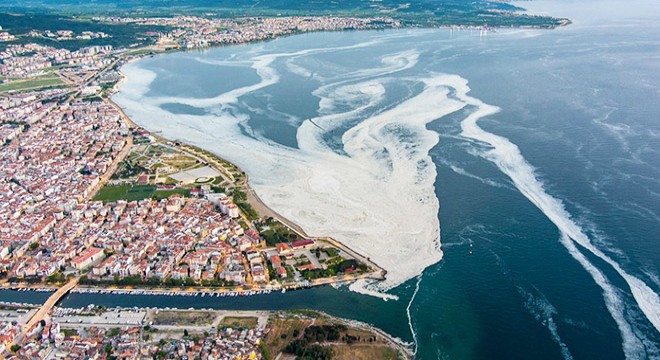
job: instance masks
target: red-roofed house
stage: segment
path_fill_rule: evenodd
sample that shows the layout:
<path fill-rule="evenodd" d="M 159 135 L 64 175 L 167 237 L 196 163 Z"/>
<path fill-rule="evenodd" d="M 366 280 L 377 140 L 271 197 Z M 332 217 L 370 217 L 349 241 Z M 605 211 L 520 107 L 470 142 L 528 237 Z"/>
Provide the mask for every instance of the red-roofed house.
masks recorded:
<path fill-rule="evenodd" d="M 287 244 L 285 243 L 280 243 L 276 244 L 276 246 L 277 249 L 279 254 L 287 254 L 291 252 L 291 250 Z"/>
<path fill-rule="evenodd" d="M 308 270 L 312 270 L 316 269 L 314 265 L 312 264 L 306 264 L 298 267 L 298 270 L 301 271 Z"/>
<path fill-rule="evenodd" d="M 270 260 L 273 267 L 274 268 L 278 268 L 282 266 L 282 262 L 281 258 L 277 255 L 273 255 Z"/>
<path fill-rule="evenodd" d="M 303 239 L 305 240 L 296 241 L 291 244 L 293 249 L 311 248 L 314 247 L 315 243 L 313 240 L 309 239 Z"/>
<path fill-rule="evenodd" d="M 94 247 L 86 249 L 80 253 L 80 255 L 72 260 L 73 267 L 77 269 L 84 269 L 88 267 L 98 260 L 103 258 L 103 249 Z"/>

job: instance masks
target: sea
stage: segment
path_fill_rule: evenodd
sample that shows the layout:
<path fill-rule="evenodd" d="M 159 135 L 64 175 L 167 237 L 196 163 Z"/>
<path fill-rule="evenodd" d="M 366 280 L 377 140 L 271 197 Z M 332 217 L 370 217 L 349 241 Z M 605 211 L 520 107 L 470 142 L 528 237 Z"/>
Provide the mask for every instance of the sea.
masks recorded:
<path fill-rule="evenodd" d="M 199 145 L 238 164 L 250 177 L 250 183 L 268 205 L 315 235 L 333 236 L 385 266 L 391 279 L 383 285 L 363 283 L 350 287 L 327 287 L 248 297 L 196 297 L 69 294 L 61 305 L 75 307 L 93 304 L 116 306 L 246 309 L 319 309 L 334 315 L 370 323 L 412 345 L 417 359 L 660 359 L 660 20 L 660 8 L 655 1 L 560 1 L 522 2 L 533 13 L 571 18 L 573 24 L 553 30 L 521 29 L 423 29 L 309 33 L 253 44 L 153 56 L 124 66 L 128 79 L 114 99 L 140 125 L 163 136 Z M 39 301 L 44 294 L 1 291 L 0 298 L 15 301 Z"/>

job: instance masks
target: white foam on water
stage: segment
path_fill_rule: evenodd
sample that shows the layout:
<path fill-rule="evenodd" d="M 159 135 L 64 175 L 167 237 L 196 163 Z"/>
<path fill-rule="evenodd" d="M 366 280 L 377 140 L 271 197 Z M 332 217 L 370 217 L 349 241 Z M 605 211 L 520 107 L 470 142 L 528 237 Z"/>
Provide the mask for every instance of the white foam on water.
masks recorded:
<path fill-rule="evenodd" d="M 547 328 L 556 344 L 559 345 L 562 356 L 565 360 L 572 360 L 573 358 L 567 346 L 561 338 L 555 321 L 553 316 L 557 314 L 557 311 L 554 307 L 543 295 L 539 296 L 535 296 L 529 292 L 519 287 L 518 288 L 519 293 L 526 299 L 525 305 L 535 319 L 545 326 Z"/>
<path fill-rule="evenodd" d="M 277 71 L 271 66 L 273 62 L 281 58 L 290 58 L 328 52 L 353 49 L 357 49 L 374 45 L 380 42 L 377 38 L 371 40 L 347 46 L 306 49 L 290 53 L 277 53 L 258 55 L 246 60 L 237 60 L 237 63 L 242 64 L 248 63 L 254 69 L 261 79 L 259 83 L 234 89 L 212 98 L 195 98 L 173 97 L 175 96 L 154 98 L 150 99 L 152 104 L 179 103 L 197 107 L 211 107 L 219 105 L 225 106 L 236 103 L 239 97 L 278 83 L 280 79 Z M 195 61 L 201 61 L 205 63 L 226 66 L 226 60 L 213 60 L 196 58 Z M 128 68 L 135 73 L 135 66 L 129 67 L 128 65 L 121 69 L 126 74 L 123 68 Z"/>
<path fill-rule="evenodd" d="M 560 201 L 545 192 L 543 184 L 535 175 L 535 170 L 523 157 L 518 147 L 506 138 L 485 131 L 477 125 L 479 119 L 494 114 L 500 110 L 496 107 L 486 104 L 477 99 L 468 96 L 469 88 L 466 80 L 456 90 L 456 97 L 477 109 L 461 122 L 462 136 L 487 144 L 489 149 L 479 152 L 479 155 L 492 162 L 511 179 L 520 192 L 542 211 L 545 216 L 556 225 L 563 235 L 562 242 L 571 254 L 591 275 L 603 291 L 608 308 L 618 325 L 624 339 L 624 348 L 628 357 L 634 357 L 639 354 L 639 348 L 645 350 L 623 315 L 622 301 L 606 277 L 577 250 L 576 243 L 608 264 L 626 281 L 639 308 L 655 328 L 660 332 L 660 298 L 649 286 L 639 279 L 629 274 L 613 259 L 594 246 L 582 229 L 575 223 Z"/>
<path fill-rule="evenodd" d="M 299 65 L 292 61 L 294 59 L 290 59 L 286 61 L 286 64 L 288 71 L 292 73 L 308 79 L 312 78 L 314 75 L 313 73 L 302 66 Z"/>
<path fill-rule="evenodd" d="M 381 290 L 389 289 L 415 276 L 428 266 L 440 260 L 442 254 L 439 243 L 438 201 L 434 193 L 435 169 L 428 153 L 438 140 L 437 134 L 426 129 L 426 124 L 462 108 L 463 104 L 448 98 L 448 84 L 454 78 L 444 75 L 437 75 L 420 81 L 426 86 L 421 93 L 389 109 L 365 119 L 345 132 L 342 139 L 345 156 L 332 152 L 320 137 L 328 130 L 352 120 L 360 108 L 344 113 L 328 115 L 304 122 L 298 131 L 298 144 L 306 159 L 316 159 L 313 169 L 299 172 L 291 185 L 296 191 L 281 193 L 282 187 L 270 187 L 264 192 L 263 199 L 276 209 L 281 209 L 284 216 L 303 226 L 308 233 L 318 236 L 329 234 L 369 257 L 388 271 L 387 281 L 375 284 Z M 367 100 L 363 107 L 370 107 L 382 97 L 384 80 L 372 80 L 352 86 L 352 91 L 340 86 L 334 99 L 362 93 Z M 414 137 L 409 143 L 401 139 L 398 132 Z M 317 205 L 310 209 L 309 202 Z"/>
<path fill-rule="evenodd" d="M 417 354 L 418 348 L 418 343 L 417 334 L 415 330 L 412 322 L 412 318 L 410 310 L 413 302 L 419 290 L 422 277 L 421 273 L 417 278 L 415 289 L 408 304 L 406 308 L 406 312 L 408 320 L 408 324 L 413 338 L 414 349 L 413 354 L 413 358 Z"/>
<path fill-rule="evenodd" d="M 349 290 L 360 294 L 367 295 L 379 298 L 385 301 L 392 300 L 396 301 L 399 300 L 399 297 L 395 295 L 386 293 L 381 291 L 373 290 L 373 281 L 365 279 L 358 279 L 349 285 Z"/>
<path fill-rule="evenodd" d="M 429 74 L 404 80 L 424 88 L 409 98 L 379 113 L 365 113 L 366 109 L 373 108 L 382 101 L 388 81 L 386 75 L 412 68 L 416 64 L 419 53 L 412 50 L 382 56 L 381 66 L 351 73 L 353 84 L 342 79 L 327 84 L 315 93 L 321 94 L 320 117 L 305 121 L 297 130 L 298 149 L 286 147 L 255 135 L 249 136 L 251 129 L 246 124 L 248 116 L 237 111 L 240 97 L 279 82 L 279 75 L 273 61 L 331 50 L 324 48 L 306 50 L 285 54 L 253 55 L 250 65 L 262 79 L 258 83 L 238 88 L 212 98 L 156 97 L 146 95 L 154 75 L 133 62 L 122 69 L 129 79 L 115 98 L 135 122 L 152 131 L 161 131 L 163 136 L 184 141 L 211 151 L 239 165 L 250 177 L 250 184 L 266 204 L 288 219 L 300 225 L 311 236 L 331 236 L 369 258 L 387 271 L 387 281 L 374 283 L 361 281 L 351 285 L 350 289 L 386 299 L 397 299 L 392 295 L 382 293 L 420 274 L 425 268 L 441 260 L 438 212 L 439 206 L 434 187 L 436 172 L 428 151 L 438 143 L 438 134 L 425 128 L 427 123 L 463 108 L 464 104 L 448 97 L 449 90 L 459 85 L 460 78 L 439 74 Z M 336 126 L 347 125 L 352 126 L 342 137 L 344 154 L 339 154 L 328 147 L 321 137 Z M 160 105 L 171 102 L 205 108 L 214 115 L 175 115 L 161 109 Z M 333 103 L 357 97 L 361 98 L 359 103 L 350 103 L 352 109 L 342 113 L 333 112 Z M 369 46 L 379 40 L 374 40 L 341 49 Z M 363 120 L 356 124 L 352 123 L 358 116 Z"/>
<path fill-rule="evenodd" d="M 625 308 L 623 301 L 615 289 L 610 283 L 602 272 L 591 263 L 577 248 L 575 244 L 568 235 L 562 232 L 560 239 L 561 243 L 566 247 L 569 252 L 585 269 L 592 277 L 597 284 L 603 289 L 605 302 L 607 308 L 617 325 L 621 333 L 623 341 L 623 349 L 624 353 L 628 359 L 639 359 L 645 357 L 645 353 L 644 346 L 626 319 L 624 314 Z"/>
<path fill-rule="evenodd" d="M 451 164 L 447 164 L 451 169 L 451 170 L 460 175 L 473 179 L 477 180 L 486 185 L 494 187 L 508 189 L 512 189 L 504 184 L 498 182 L 491 179 L 481 177 L 471 173 L 463 168 L 456 165 Z"/>

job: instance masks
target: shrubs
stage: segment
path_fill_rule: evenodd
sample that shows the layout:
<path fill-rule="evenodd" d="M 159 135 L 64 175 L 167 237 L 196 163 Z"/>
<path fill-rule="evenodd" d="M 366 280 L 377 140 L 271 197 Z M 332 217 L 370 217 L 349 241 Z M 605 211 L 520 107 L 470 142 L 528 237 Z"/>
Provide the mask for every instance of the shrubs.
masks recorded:
<path fill-rule="evenodd" d="M 294 340 L 285 347 L 284 351 L 288 353 L 295 354 L 300 359 L 331 359 L 333 354 L 332 349 L 318 344 L 317 343 L 338 341 L 341 337 L 341 332 L 347 330 L 346 326 L 339 324 L 333 325 L 311 326 L 305 329 L 302 339 L 298 339 Z M 298 335 L 294 331 L 294 337 Z"/>

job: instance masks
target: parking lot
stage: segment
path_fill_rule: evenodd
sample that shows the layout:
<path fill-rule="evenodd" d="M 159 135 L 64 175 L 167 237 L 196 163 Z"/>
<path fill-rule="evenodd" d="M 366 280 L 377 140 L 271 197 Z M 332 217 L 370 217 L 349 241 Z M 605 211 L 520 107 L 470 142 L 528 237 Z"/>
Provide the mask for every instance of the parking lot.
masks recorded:
<path fill-rule="evenodd" d="M 146 315 L 146 311 L 142 310 L 131 310 L 126 309 L 122 310 L 112 310 L 101 313 L 97 315 L 91 315 L 83 313 L 74 313 L 53 317 L 53 321 L 57 322 L 64 326 L 68 324 L 79 324 L 99 326 L 112 326 L 141 325 Z"/>

